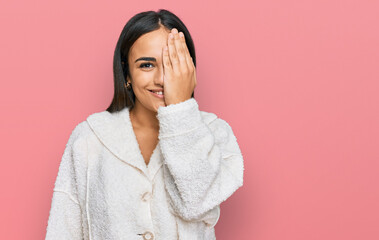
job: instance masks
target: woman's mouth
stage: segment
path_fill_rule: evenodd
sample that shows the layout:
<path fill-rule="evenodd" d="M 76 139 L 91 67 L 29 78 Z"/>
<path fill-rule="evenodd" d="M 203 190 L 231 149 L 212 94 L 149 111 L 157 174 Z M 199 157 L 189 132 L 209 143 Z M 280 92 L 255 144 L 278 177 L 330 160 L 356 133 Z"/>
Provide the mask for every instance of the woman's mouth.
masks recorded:
<path fill-rule="evenodd" d="M 164 97 L 163 91 L 155 91 L 149 90 L 149 92 L 151 92 L 153 96 L 163 99 Z"/>

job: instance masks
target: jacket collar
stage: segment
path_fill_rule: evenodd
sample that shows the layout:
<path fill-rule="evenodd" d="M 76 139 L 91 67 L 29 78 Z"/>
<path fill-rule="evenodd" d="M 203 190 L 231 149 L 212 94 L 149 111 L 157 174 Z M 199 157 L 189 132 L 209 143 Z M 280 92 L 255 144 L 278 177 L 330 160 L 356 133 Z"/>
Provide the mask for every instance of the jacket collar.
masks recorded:
<path fill-rule="evenodd" d="M 113 153 L 116 157 L 128 164 L 133 166 L 141 171 L 152 180 L 155 174 L 159 169 L 163 163 L 159 159 L 161 156 L 160 146 L 159 141 L 153 152 L 148 166 L 146 164 L 141 153 L 131 122 L 129 112 L 129 108 L 126 107 L 119 111 L 111 113 L 107 111 L 98 112 L 90 115 L 86 119 L 90 127 L 97 137 L 109 151 Z M 206 124 L 208 124 L 217 118 L 216 114 L 200 111 L 203 119 Z"/>

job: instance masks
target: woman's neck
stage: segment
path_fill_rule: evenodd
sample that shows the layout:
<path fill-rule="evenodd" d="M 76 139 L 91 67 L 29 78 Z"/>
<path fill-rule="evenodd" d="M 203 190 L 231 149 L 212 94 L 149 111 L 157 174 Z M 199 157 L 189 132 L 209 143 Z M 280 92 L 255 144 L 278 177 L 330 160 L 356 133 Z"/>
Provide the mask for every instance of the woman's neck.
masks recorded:
<path fill-rule="evenodd" d="M 136 104 L 130 111 L 130 118 L 132 122 L 134 127 L 146 129 L 146 128 L 150 129 L 159 130 L 159 122 L 157 118 L 157 113 L 146 108 L 141 105 L 136 103 Z"/>

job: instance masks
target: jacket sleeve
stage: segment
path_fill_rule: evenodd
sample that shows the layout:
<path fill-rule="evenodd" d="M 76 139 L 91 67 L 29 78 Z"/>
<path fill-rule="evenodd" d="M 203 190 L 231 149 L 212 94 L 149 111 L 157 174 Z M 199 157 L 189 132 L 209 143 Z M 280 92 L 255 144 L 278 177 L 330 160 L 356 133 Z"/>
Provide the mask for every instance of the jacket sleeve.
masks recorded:
<path fill-rule="evenodd" d="M 57 177 L 55 181 L 51 206 L 46 233 L 46 240 L 69 239 L 76 240 L 83 239 L 81 216 L 81 210 L 78 199 L 76 182 L 75 177 L 76 176 L 74 163 L 78 158 L 82 158 L 87 146 L 85 141 L 79 140 L 80 123 L 72 132 L 64 151 L 60 164 Z"/>
<path fill-rule="evenodd" d="M 227 122 L 219 118 L 217 118 L 208 124 L 204 122 L 196 100 L 191 98 L 186 101 L 164 107 L 159 107 L 157 115 L 160 126 L 159 134 L 158 136 L 164 160 L 164 178 L 166 189 L 170 198 L 172 207 L 176 213 L 184 219 L 190 221 L 195 221 L 202 220 L 214 226 L 217 222 L 220 215 L 220 204 L 232 195 L 237 189 L 243 185 L 243 175 L 244 167 L 243 158 L 235 136 L 231 128 Z"/>

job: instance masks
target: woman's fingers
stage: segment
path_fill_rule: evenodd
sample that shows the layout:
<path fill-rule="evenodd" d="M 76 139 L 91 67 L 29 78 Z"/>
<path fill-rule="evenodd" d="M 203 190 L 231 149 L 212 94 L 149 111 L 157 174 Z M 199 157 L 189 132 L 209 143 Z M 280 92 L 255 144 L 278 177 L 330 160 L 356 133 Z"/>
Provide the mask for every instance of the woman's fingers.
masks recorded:
<path fill-rule="evenodd" d="M 186 57 L 186 52 L 183 46 L 181 39 L 182 39 L 178 33 L 178 30 L 174 28 L 173 29 L 172 31 L 174 35 L 175 45 L 176 50 L 179 61 L 179 65 L 182 73 L 185 74 L 188 72 L 188 69 Z"/>
<path fill-rule="evenodd" d="M 167 74 L 166 71 L 171 68 L 171 63 L 169 55 L 168 48 L 166 45 L 163 49 L 163 72 L 165 76 Z"/>
<path fill-rule="evenodd" d="M 187 47 L 184 34 L 181 31 L 179 35 L 182 37 L 180 37 L 180 41 L 182 45 L 182 47 L 185 51 L 185 54 L 187 65 L 189 68 L 191 70 L 195 68 L 193 62 L 192 57 L 190 55 L 188 47 Z"/>
<path fill-rule="evenodd" d="M 171 66 L 174 72 L 176 73 L 180 73 L 179 64 L 179 60 L 178 58 L 176 49 L 175 44 L 175 40 L 174 35 L 173 33 L 169 33 L 168 40 L 168 45 L 169 55 L 171 63 Z"/>

